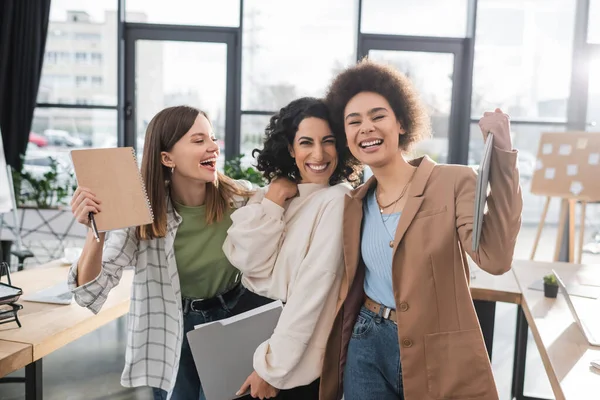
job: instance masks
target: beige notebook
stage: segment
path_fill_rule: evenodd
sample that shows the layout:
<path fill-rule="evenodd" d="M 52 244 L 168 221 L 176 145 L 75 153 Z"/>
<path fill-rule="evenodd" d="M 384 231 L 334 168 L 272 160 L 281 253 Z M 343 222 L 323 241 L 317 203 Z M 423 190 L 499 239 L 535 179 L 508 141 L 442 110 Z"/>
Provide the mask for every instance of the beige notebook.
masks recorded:
<path fill-rule="evenodd" d="M 98 231 L 102 232 L 149 224 L 153 222 L 153 215 L 141 174 L 138 168 L 135 153 L 132 147 L 119 147 L 117 148 L 72 150 L 71 155 L 78 185 L 90 189 L 101 202 L 102 211 L 94 216 Z"/>

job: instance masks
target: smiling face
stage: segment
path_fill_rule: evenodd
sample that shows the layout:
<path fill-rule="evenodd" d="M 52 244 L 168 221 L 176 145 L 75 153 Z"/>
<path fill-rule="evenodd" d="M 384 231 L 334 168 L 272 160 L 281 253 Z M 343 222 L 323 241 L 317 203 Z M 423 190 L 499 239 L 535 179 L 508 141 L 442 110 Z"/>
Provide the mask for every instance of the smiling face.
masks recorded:
<path fill-rule="evenodd" d="M 336 140 L 327 121 L 319 118 L 309 117 L 302 120 L 298 127 L 290 153 L 294 159 L 300 173 L 301 179 L 301 183 L 312 183 L 327 184 L 337 165 L 338 160 L 338 156 L 336 148 Z"/>
<path fill-rule="evenodd" d="M 405 134 L 388 101 L 381 95 L 371 92 L 361 92 L 354 96 L 347 104 L 344 111 L 344 122 L 346 137 L 350 151 L 362 164 L 377 168 L 388 164 L 399 154 L 399 134 Z"/>
<path fill-rule="evenodd" d="M 201 182 L 214 182 L 217 178 L 217 171 L 216 164 L 220 151 L 213 133 L 212 127 L 205 115 L 199 114 L 194 123 L 187 133 L 177 141 L 170 151 L 165 151 L 161 152 L 162 163 L 169 168 L 174 168 L 173 175 L 173 179 L 177 179 L 180 177 Z"/>

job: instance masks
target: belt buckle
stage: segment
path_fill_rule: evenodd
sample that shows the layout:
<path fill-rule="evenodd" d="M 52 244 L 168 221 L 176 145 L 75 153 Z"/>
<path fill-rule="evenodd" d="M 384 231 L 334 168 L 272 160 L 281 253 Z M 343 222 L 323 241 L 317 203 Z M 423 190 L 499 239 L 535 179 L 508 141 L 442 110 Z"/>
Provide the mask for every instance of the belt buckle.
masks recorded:
<path fill-rule="evenodd" d="M 195 308 L 195 304 L 197 303 L 200 304 L 205 300 L 203 299 L 195 299 L 190 301 L 190 309 L 195 312 L 198 312 L 202 310 L 200 310 Z"/>
<path fill-rule="evenodd" d="M 383 317 L 384 318 L 388 320 L 392 310 L 389 308 L 384 306 Z"/>

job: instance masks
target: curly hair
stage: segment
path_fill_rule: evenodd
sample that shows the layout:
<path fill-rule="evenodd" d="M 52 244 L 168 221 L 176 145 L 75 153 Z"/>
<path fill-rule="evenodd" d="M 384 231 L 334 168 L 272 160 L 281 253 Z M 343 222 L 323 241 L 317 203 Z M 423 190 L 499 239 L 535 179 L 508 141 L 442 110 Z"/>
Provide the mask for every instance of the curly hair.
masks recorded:
<path fill-rule="evenodd" d="M 375 62 L 365 57 L 355 65 L 348 68 L 339 74 L 331 83 L 325 98 L 325 102 L 331 113 L 331 121 L 334 129 L 344 130 L 344 110 L 350 100 L 356 95 L 362 92 L 374 92 L 384 97 L 389 103 L 397 119 L 407 133 L 400 135 L 399 146 L 403 151 L 407 151 L 416 143 L 430 136 L 430 121 L 426 109 L 413 85 L 405 75 L 391 66 Z"/>
<path fill-rule="evenodd" d="M 256 167 L 269 183 L 276 178 L 283 177 L 297 183 L 301 180 L 300 172 L 289 150 L 293 145 L 296 133 L 301 122 L 306 118 L 313 117 L 325 120 L 332 127 L 329 117 L 329 110 L 321 99 L 310 97 L 304 97 L 293 101 L 283 108 L 276 114 L 272 116 L 265 130 L 265 136 L 262 150 L 254 149 L 251 155 L 257 159 Z M 338 158 L 337 165 L 329 180 L 331 186 L 346 180 L 352 183 L 358 180 L 358 174 L 361 167 L 357 161 L 352 157 L 345 143 L 345 135 L 342 130 L 332 131 L 336 139 L 336 147 Z"/>

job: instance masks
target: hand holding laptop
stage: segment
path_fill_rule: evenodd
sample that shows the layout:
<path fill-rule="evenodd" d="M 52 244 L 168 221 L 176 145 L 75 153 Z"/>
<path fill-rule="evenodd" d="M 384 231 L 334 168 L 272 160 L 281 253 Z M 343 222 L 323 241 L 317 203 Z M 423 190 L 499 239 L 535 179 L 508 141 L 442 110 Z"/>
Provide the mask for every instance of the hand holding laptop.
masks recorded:
<path fill-rule="evenodd" d="M 481 162 L 478 171 L 478 175 L 476 183 L 472 240 L 472 251 L 475 252 L 478 250 L 482 229 L 485 206 L 487 196 L 489 176 L 491 165 L 492 151 L 494 147 L 503 150 L 508 151 L 512 150 L 512 140 L 510 134 L 510 118 L 498 108 L 493 112 L 485 112 L 483 117 L 479 120 L 479 125 L 484 137 L 485 144 Z"/>
<path fill-rule="evenodd" d="M 494 146 L 500 150 L 509 151 L 513 150 L 510 125 L 510 117 L 506 114 L 503 113 L 501 109 L 496 108 L 494 112 L 485 112 L 483 117 L 479 120 L 479 125 L 484 137 L 484 141 L 486 141 L 489 133 L 494 134 Z"/>

